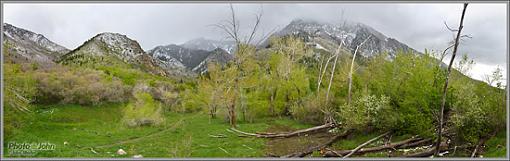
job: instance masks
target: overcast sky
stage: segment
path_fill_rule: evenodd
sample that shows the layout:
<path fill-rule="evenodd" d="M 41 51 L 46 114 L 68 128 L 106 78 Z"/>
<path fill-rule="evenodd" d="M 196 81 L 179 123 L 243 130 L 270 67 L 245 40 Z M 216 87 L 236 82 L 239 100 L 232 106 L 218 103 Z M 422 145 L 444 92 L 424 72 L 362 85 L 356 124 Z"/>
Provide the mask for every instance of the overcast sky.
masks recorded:
<path fill-rule="evenodd" d="M 225 39 L 225 34 L 211 25 L 227 19 L 230 11 L 227 3 L 190 3 L 186 4 L 172 3 L 128 4 L 30 4 L 26 3 L 18 4 L 3 4 L 3 21 L 44 35 L 51 40 L 70 49 L 74 49 L 93 36 L 102 32 L 115 32 L 123 34 L 139 42 L 144 50 L 149 50 L 159 45 L 174 44 L 179 44 L 192 39 L 202 37 L 216 39 Z M 261 24 L 263 32 L 267 32 L 276 27 L 281 29 L 295 18 L 312 19 L 336 24 L 340 20 L 341 10 L 344 10 L 344 17 L 351 21 L 359 22 L 369 25 L 387 36 L 392 37 L 420 51 L 426 49 L 430 50 L 441 51 L 447 47 L 448 42 L 452 40 L 453 36 L 444 26 L 444 20 L 452 27 L 457 28 L 463 5 L 459 3 L 443 3 L 433 4 L 417 3 L 411 4 L 395 3 L 363 4 L 343 3 L 243 3 L 234 5 L 236 11 L 241 22 L 241 28 L 247 28 L 251 26 L 255 14 L 262 9 L 263 15 Z M 484 4 L 480 3 L 471 3 L 466 12 L 463 33 L 473 37 L 465 40 L 459 48 L 460 54 L 466 54 L 475 60 L 476 64 L 472 69 L 471 76 L 478 79 L 493 70 L 499 65 L 504 71 L 506 79 L 507 29 L 507 5 L 503 3 Z M 449 61 L 450 57 L 446 57 L 445 61 Z"/>

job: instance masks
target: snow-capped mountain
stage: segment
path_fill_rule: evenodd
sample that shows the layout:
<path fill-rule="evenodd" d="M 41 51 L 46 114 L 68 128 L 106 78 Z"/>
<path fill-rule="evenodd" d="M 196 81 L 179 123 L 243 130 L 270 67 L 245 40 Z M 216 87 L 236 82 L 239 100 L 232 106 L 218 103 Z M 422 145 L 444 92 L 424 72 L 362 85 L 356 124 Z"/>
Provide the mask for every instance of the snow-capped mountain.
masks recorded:
<path fill-rule="evenodd" d="M 234 52 L 235 48 L 235 42 L 226 40 L 227 41 L 214 40 L 202 38 L 196 38 L 198 39 L 193 39 L 186 42 L 180 45 L 181 46 L 190 49 L 204 50 L 208 51 L 212 51 L 218 48 L 220 48 L 226 51 L 231 54 Z"/>
<path fill-rule="evenodd" d="M 51 41 L 44 36 L 40 34 L 35 33 L 25 29 L 20 28 L 4 22 L 3 27 L 3 31 L 4 44 L 12 55 L 7 56 L 7 59 L 16 62 L 33 62 L 31 61 L 42 63 L 53 63 L 60 56 L 70 51 L 70 50 Z"/>
<path fill-rule="evenodd" d="M 172 45 L 158 46 L 148 51 L 149 55 L 155 58 L 175 67 L 184 67 L 190 70 L 200 64 L 210 53 L 209 51 L 197 49 L 191 49 L 180 46 L 179 45 L 171 44 Z"/>
<path fill-rule="evenodd" d="M 120 63 L 133 65 L 136 67 L 154 74 L 165 75 L 168 73 L 158 66 L 156 61 L 151 56 L 144 52 L 138 42 L 129 38 L 125 35 L 114 33 L 104 32 L 106 33 L 101 33 L 95 36 L 76 49 L 62 56 L 60 62 L 64 64 L 91 64 L 94 66 L 98 64 L 107 65 L 112 65 Z"/>
<path fill-rule="evenodd" d="M 273 35 L 274 36 L 295 35 L 303 38 L 308 43 L 310 43 L 318 48 L 330 51 L 334 51 L 343 39 L 346 46 L 353 52 L 358 45 L 366 39 L 370 37 L 364 45 L 359 50 L 361 55 L 365 57 L 370 57 L 377 53 L 388 52 L 392 58 L 398 50 L 411 51 L 418 53 L 417 51 L 411 48 L 395 39 L 388 37 L 369 26 L 361 23 L 356 23 L 350 22 L 339 24 L 324 23 L 310 20 L 295 19 L 291 23 L 281 30 Z M 268 45 L 266 41 L 265 45 Z"/>
<path fill-rule="evenodd" d="M 233 55 L 230 54 L 225 50 L 221 48 L 217 48 L 210 52 L 210 53 L 206 58 L 205 60 L 204 60 L 198 65 L 191 70 L 198 73 L 203 73 L 207 71 L 207 67 L 208 63 L 217 63 L 221 65 L 225 65 L 226 64 L 233 59 Z"/>

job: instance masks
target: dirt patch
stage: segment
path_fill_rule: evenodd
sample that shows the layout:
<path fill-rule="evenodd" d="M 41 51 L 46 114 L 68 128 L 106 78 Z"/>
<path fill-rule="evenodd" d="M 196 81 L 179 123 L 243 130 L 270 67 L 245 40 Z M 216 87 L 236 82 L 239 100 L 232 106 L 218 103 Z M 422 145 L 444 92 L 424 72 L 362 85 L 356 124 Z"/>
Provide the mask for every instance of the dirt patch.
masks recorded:
<path fill-rule="evenodd" d="M 311 147 L 320 145 L 328 141 L 333 137 L 333 133 L 323 132 L 318 132 L 320 133 L 304 134 L 304 135 L 287 138 L 275 138 L 269 139 L 266 143 L 266 148 L 265 150 L 266 156 L 280 156 L 305 150 Z M 287 126 L 281 125 L 274 125 L 267 129 L 267 132 L 288 132 L 298 130 Z"/>

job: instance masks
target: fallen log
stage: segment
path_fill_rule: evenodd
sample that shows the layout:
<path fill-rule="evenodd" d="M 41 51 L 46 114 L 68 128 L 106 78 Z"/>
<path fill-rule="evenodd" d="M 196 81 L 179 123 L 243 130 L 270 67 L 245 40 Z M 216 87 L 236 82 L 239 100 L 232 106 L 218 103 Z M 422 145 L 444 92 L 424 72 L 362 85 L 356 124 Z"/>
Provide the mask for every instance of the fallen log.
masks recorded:
<path fill-rule="evenodd" d="M 398 147 L 402 149 L 409 148 L 410 148 L 424 145 L 432 143 L 432 139 L 428 138 L 429 139 L 425 139 L 411 143 L 409 144 L 405 144 Z"/>
<path fill-rule="evenodd" d="M 434 155 L 435 151 L 436 153 L 436 148 L 434 145 L 434 147 L 422 152 L 421 152 L 410 154 L 404 155 L 400 157 L 428 157 Z M 439 145 L 440 149 L 439 152 L 442 152 L 448 150 L 448 145 L 444 142 L 442 142 L 440 146 Z"/>
<path fill-rule="evenodd" d="M 421 145 L 422 144 L 414 144 L 419 142 L 424 143 L 421 141 L 431 141 L 431 139 L 424 139 L 415 137 L 394 143 L 391 143 L 386 145 L 361 149 L 353 154 L 360 155 L 368 153 L 378 152 L 388 150 L 403 148 L 414 147 Z M 351 150 L 328 150 L 323 153 L 324 158 L 325 157 L 341 157 L 348 154 L 352 152 Z M 408 146 L 412 144 L 414 145 L 412 146 Z"/>
<path fill-rule="evenodd" d="M 225 138 L 228 137 L 222 134 L 215 135 L 209 134 L 207 134 L 211 137 L 216 138 Z"/>
<path fill-rule="evenodd" d="M 290 137 L 299 135 L 305 133 L 313 132 L 322 130 L 329 129 L 334 127 L 336 126 L 332 123 L 327 123 L 329 124 L 326 124 L 310 128 L 299 130 L 293 132 L 283 133 L 252 133 L 244 132 L 234 128 L 230 128 L 230 130 L 248 136 L 252 136 L 260 138 L 267 138 Z"/>
<path fill-rule="evenodd" d="M 308 155 L 314 152 L 315 151 L 322 149 L 330 145 L 336 141 L 342 138 L 344 138 L 351 134 L 354 131 L 352 130 L 348 130 L 343 133 L 339 135 L 334 136 L 334 137 L 325 143 L 320 145 L 309 148 L 303 151 L 290 154 L 282 156 L 280 157 L 282 158 L 299 157 L 303 157 Z"/>
<path fill-rule="evenodd" d="M 476 157 L 479 152 L 479 149 L 484 146 L 485 142 L 491 138 L 492 137 L 496 135 L 499 131 L 500 130 L 494 130 L 493 132 L 486 137 L 481 138 L 476 146 L 473 151 L 471 155 L 471 159 L 472 158 Z"/>
<path fill-rule="evenodd" d="M 434 145 L 434 147 L 422 152 L 410 154 L 404 155 L 399 157 L 428 157 L 434 155 L 435 151 L 436 151 L 436 147 Z M 441 143 L 439 152 L 441 153 L 447 151 L 456 150 L 458 150 L 470 148 L 474 147 L 470 145 L 456 146 L 452 148 L 448 148 L 448 145 L 444 142 L 442 143 Z"/>
<path fill-rule="evenodd" d="M 378 140 L 383 137 L 389 134 L 391 132 L 387 132 L 374 138 L 370 140 L 365 142 L 357 147 L 347 154 L 348 155 L 343 156 L 343 158 L 347 158 L 349 157 L 355 153 L 362 148 L 371 143 L 377 140 Z"/>

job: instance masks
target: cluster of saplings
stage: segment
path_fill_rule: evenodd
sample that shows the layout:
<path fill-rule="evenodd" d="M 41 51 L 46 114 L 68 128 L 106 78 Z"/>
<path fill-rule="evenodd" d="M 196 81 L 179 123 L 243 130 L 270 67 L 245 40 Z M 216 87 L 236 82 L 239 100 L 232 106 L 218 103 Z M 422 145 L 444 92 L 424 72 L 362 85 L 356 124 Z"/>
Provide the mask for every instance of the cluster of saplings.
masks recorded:
<path fill-rule="evenodd" d="M 6 137 L 13 136 L 18 128 L 31 119 L 29 114 L 37 110 L 38 104 L 70 104 L 93 105 L 112 103 L 125 103 L 123 124 L 130 127 L 149 125 L 156 126 L 163 122 L 165 112 L 205 112 L 213 119 L 223 119 L 234 128 L 238 122 L 255 122 L 261 118 L 274 117 L 289 117 L 305 123 L 319 125 L 331 122 L 341 128 L 369 132 L 381 132 L 392 131 L 403 134 L 414 134 L 433 139 L 437 128 L 439 112 L 446 72 L 433 53 L 420 54 L 403 52 L 390 56 L 386 53 L 381 53 L 374 57 L 352 61 L 352 54 L 342 49 L 334 55 L 309 46 L 298 38 L 288 36 L 280 38 L 273 38 L 269 48 L 257 50 L 254 46 L 240 44 L 235 54 L 235 59 L 227 64 L 208 63 L 208 72 L 198 77 L 184 82 L 150 74 L 121 64 L 97 65 L 56 65 L 41 67 L 35 64 L 16 64 L 8 62 L 4 64 L 4 109 Z M 452 72 L 445 111 L 447 132 L 454 135 L 454 141 L 474 143 L 498 130 L 504 130 L 506 123 L 505 92 L 500 88 L 493 87 L 483 82 L 475 81 L 465 76 L 460 72 Z M 461 61 L 457 68 L 465 69 L 471 64 Z M 335 62 L 327 58 L 335 56 Z"/>

